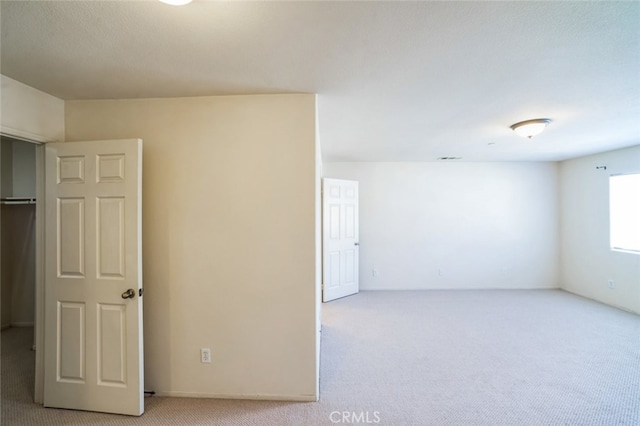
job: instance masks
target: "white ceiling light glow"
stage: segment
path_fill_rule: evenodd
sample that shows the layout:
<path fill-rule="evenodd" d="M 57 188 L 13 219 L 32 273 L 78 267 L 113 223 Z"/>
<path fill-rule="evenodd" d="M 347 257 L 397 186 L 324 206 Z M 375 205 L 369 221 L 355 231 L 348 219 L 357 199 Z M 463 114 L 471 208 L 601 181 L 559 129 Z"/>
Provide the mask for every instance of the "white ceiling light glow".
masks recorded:
<path fill-rule="evenodd" d="M 534 136 L 540 133 L 550 124 L 552 120 L 544 118 L 545 119 L 536 119 L 528 120 L 516 123 L 510 126 L 510 127 L 514 132 L 523 137 L 531 139 Z"/>
<path fill-rule="evenodd" d="M 159 0 L 162 2 L 166 4 L 177 6 L 180 6 L 185 5 L 191 3 L 192 0 Z"/>

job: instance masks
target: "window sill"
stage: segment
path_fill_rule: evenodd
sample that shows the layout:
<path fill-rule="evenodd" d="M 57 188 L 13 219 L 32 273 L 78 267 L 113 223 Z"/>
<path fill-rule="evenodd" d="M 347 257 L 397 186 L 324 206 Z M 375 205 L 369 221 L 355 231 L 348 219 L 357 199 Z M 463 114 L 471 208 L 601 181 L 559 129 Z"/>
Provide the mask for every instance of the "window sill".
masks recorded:
<path fill-rule="evenodd" d="M 629 250 L 617 248 L 611 248 L 611 251 L 614 252 L 626 253 L 629 254 L 640 255 L 640 251 L 633 250 Z"/>

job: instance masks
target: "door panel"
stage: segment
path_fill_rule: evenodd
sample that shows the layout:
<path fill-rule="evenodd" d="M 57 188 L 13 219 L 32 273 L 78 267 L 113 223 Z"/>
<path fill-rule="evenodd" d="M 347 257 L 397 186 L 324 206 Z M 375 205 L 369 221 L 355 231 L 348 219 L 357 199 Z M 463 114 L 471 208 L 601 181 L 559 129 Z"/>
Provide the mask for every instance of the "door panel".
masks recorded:
<path fill-rule="evenodd" d="M 124 221 L 125 197 L 98 197 L 97 200 L 97 244 L 98 278 L 105 279 L 125 279 L 125 225 Z"/>
<path fill-rule="evenodd" d="M 84 219 L 85 219 L 84 206 L 85 200 L 82 198 L 67 198 L 59 197 L 56 201 L 58 206 L 57 211 L 57 233 L 56 237 L 58 242 L 57 250 L 58 254 L 58 269 L 57 276 L 63 278 L 84 278 L 85 263 L 84 259 L 85 229 Z"/>
<path fill-rule="evenodd" d="M 141 180 L 142 140 L 131 140 L 61 143 L 47 144 L 45 156 L 46 193 L 45 314 L 45 343 L 44 406 L 135 415 L 143 413 L 142 301 L 138 291 L 142 288 L 141 253 Z M 127 289 L 133 289 L 133 297 L 122 298 Z"/>
<path fill-rule="evenodd" d="M 324 178 L 323 183 L 323 301 L 325 302 L 359 292 L 359 259 L 358 182 L 352 181 Z"/>
<path fill-rule="evenodd" d="M 74 302 L 58 302 L 57 306 L 58 320 L 56 339 L 58 357 L 57 372 L 59 382 L 76 383 L 84 384 L 85 376 L 85 347 L 84 340 L 85 332 L 84 328 L 85 322 L 85 304 Z"/>
<path fill-rule="evenodd" d="M 98 383 L 101 385 L 121 387 L 126 387 L 126 376 L 125 372 L 126 362 L 126 310 L 124 305 L 102 304 L 98 304 L 98 335 L 97 339 L 98 345 Z"/>

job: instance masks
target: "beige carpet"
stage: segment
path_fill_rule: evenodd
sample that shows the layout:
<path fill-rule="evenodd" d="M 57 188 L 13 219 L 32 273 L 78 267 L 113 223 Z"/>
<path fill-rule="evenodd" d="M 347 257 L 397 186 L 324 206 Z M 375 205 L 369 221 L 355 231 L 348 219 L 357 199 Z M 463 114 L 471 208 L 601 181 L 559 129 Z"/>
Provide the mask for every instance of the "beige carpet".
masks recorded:
<path fill-rule="evenodd" d="M 321 379 L 321 401 L 317 403 L 298 403 L 149 397 L 145 400 L 146 413 L 139 418 L 43 408 L 31 402 L 33 393 L 33 354 L 30 349 L 32 338 L 29 329 L 10 329 L 2 332 L 2 425 L 235 425 L 258 426 L 360 424 L 393 425 L 640 425 L 640 317 L 560 291 L 405 291 L 399 292 L 367 292 L 323 305 L 323 325 Z"/>

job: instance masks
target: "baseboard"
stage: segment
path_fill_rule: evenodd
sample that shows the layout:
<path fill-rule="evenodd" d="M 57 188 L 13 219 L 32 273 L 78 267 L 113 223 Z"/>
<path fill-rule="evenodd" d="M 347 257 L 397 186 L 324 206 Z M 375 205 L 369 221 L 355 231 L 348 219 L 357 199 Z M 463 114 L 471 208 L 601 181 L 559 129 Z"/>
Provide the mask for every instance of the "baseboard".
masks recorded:
<path fill-rule="evenodd" d="M 588 295 L 575 291 L 564 288 L 560 288 L 560 290 L 576 296 L 582 297 L 589 300 L 611 307 L 627 312 L 637 315 L 640 315 L 640 312 L 637 312 L 630 308 L 611 303 L 606 302 L 597 299 Z"/>
<path fill-rule="evenodd" d="M 405 291 L 482 291 L 487 290 L 492 291 L 499 290 L 514 291 L 523 290 L 527 291 L 536 290 L 561 290 L 562 288 L 556 285 L 551 285 L 549 286 L 523 287 L 498 287 L 500 286 L 492 287 L 489 286 L 485 287 L 428 287 L 430 288 L 422 287 L 405 287 L 383 288 L 360 288 L 360 292 L 373 292 L 382 291 L 386 292 Z"/>
<path fill-rule="evenodd" d="M 242 400 L 254 400 L 277 401 L 302 402 L 317 402 L 318 400 L 314 395 L 264 395 L 242 394 L 235 395 L 233 394 L 216 394 L 192 392 L 168 391 L 159 391 L 155 390 L 155 396 L 172 397 L 195 398 L 225 399 Z"/>

